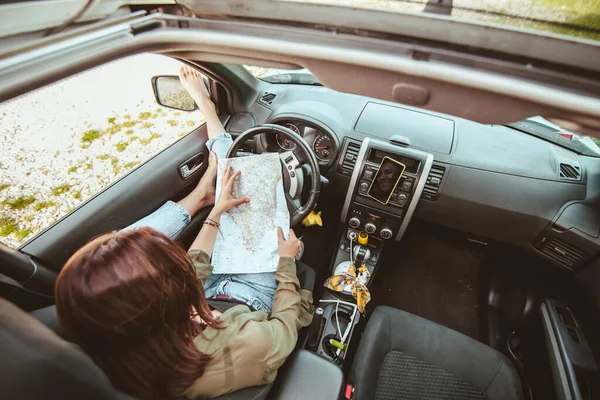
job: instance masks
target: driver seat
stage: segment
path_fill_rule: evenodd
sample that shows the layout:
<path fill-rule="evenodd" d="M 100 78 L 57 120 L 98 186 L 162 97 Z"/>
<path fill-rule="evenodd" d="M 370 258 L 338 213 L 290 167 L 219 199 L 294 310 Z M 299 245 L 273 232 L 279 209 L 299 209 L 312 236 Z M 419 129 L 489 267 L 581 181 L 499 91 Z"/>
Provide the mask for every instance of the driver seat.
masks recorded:
<path fill-rule="evenodd" d="M 29 316 L 12 304 L 0 298 L 0 352 L 6 357 L 0 367 L 0 398 L 17 398 L 22 399 L 55 398 L 66 399 L 75 398 L 136 400 L 131 396 L 121 393 L 112 386 L 105 375 L 79 347 L 71 343 L 65 342 L 68 338 L 60 327 L 54 305 L 32 311 Z M 215 398 L 221 400 L 261 400 L 266 398 L 274 383 L 250 387 Z M 316 275 L 314 269 L 296 260 L 297 274 L 301 288 L 313 291 Z M 222 312 L 238 304 L 232 302 L 228 304 L 222 300 L 218 300 L 219 304 L 214 306 Z M 306 338 L 307 327 L 299 331 L 298 342 L 301 345 Z M 28 373 L 16 375 L 15 371 L 28 371 Z"/>

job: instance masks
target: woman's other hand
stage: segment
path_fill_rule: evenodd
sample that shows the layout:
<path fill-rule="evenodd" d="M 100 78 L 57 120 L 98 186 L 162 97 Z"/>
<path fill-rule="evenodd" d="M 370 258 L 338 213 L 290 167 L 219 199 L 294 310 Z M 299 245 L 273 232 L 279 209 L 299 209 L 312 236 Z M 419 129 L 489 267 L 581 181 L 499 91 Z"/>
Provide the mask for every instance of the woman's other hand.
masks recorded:
<path fill-rule="evenodd" d="M 219 214 L 223 214 L 232 208 L 245 203 L 249 203 L 250 199 L 246 197 L 238 199 L 233 198 L 232 194 L 232 190 L 235 180 L 239 178 L 241 174 L 239 171 L 233 174 L 232 173 L 232 168 L 228 167 L 224 172 L 222 177 L 221 184 L 221 191 L 219 197 L 214 206 L 213 211 Z"/>
<path fill-rule="evenodd" d="M 296 236 L 293 230 L 290 229 L 287 241 L 284 239 L 283 234 L 282 227 L 277 227 L 278 235 L 278 248 L 280 257 L 285 257 L 294 258 L 298 252 L 301 246 L 301 242 Z"/>

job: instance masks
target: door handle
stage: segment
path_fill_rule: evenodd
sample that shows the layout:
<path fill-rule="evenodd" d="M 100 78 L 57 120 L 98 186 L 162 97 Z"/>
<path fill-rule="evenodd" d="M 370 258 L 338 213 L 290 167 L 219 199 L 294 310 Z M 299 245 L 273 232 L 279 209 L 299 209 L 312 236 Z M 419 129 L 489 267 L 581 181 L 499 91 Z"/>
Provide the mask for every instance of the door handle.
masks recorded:
<path fill-rule="evenodd" d="M 179 167 L 179 174 L 182 179 L 185 180 L 189 178 L 204 165 L 205 155 L 204 153 L 198 153 L 183 163 Z"/>

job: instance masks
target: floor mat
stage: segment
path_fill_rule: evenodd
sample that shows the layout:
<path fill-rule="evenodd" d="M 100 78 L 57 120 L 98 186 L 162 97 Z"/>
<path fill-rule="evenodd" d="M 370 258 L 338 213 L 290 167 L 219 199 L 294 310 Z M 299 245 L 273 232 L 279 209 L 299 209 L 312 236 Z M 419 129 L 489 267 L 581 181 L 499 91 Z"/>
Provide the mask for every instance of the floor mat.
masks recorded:
<path fill-rule="evenodd" d="M 479 248 L 462 239 L 432 236 L 429 230 L 418 229 L 408 233 L 399 244 L 389 243 L 384 252 L 384 257 L 374 279 L 371 289 L 374 304 L 395 307 L 436 322 L 479 340 L 478 329 L 478 297 L 477 276 L 479 267 L 485 256 L 485 248 Z"/>

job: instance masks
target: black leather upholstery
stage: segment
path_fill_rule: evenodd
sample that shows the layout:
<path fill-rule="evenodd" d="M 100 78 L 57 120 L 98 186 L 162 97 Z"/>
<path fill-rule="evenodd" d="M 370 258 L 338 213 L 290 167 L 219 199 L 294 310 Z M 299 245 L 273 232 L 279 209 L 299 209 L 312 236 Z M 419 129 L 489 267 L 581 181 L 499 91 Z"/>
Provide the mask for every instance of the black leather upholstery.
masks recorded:
<path fill-rule="evenodd" d="M 313 352 L 303 349 L 295 352 L 286 362 L 279 374 L 280 378 L 278 379 L 270 396 L 270 400 L 303 400 L 307 399 L 314 400 L 325 400 L 338 399 L 342 392 L 344 380 L 343 372 L 339 366 L 319 356 Z"/>
<path fill-rule="evenodd" d="M 47 399 L 133 400 L 131 397 L 117 392 L 104 374 L 78 346 L 63 340 L 37 320 L 6 300 L 0 298 L 0 352 L 2 361 L 0 363 L 0 399 L 36 400 Z"/>
<path fill-rule="evenodd" d="M 377 307 L 369 320 L 352 365 L 349 382 L 355 387 L 354 400 L 377 399 L 475 399 L 502 400 L 522 400 L 522 391 L 518 375 L 513 365 L 504 355 L 478 341 L 443 326 L 406 312 L 388 307 Z"/>

